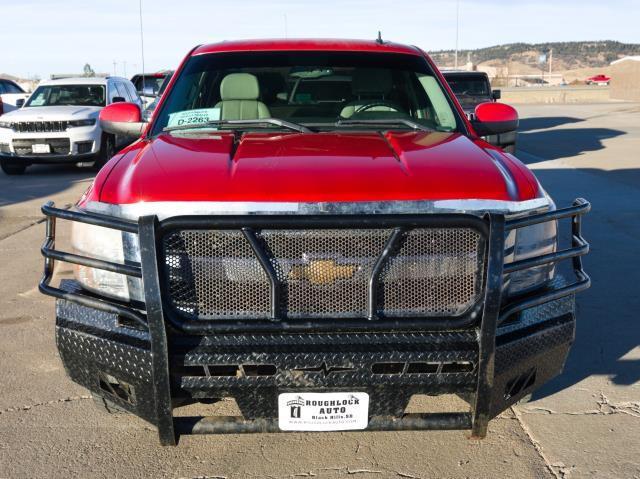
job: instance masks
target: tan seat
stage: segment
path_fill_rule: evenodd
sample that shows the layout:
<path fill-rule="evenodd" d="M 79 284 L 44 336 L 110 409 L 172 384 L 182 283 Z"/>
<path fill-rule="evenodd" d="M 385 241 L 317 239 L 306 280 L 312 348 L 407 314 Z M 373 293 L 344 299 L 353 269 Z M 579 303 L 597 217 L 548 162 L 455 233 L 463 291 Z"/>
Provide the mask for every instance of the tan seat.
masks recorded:
<path fill-rule="evenodd" d="M 349 118 L 357 112 L 359 108 L 371 103 L 378 101 L 385 101 L 392 89 L 393 85 L 393 80 L 390 70 L 374 69 L 363 69 L 361 70 L 355 70 L 352 77 L 352 92 L 355 99 L 345 105 L 340 114 L 341 118 Z M 382 105 L 373 107 L 366 111 L 379 111 L 392 112 L 396 110 L 387 106 Z"/>
<path fill-rule="evenodd" d="M 270 114 L 269 110 L 265 104 L 258 100 L 260 93 L 258 81 L 254 75 L 246 73 L 232 73 L 224 77 L 220 86 L 220 93 L 221 101 L 214 106 L 221 109 L 220 119 L 225 120 L 244 120 L 270 118 Z"/>

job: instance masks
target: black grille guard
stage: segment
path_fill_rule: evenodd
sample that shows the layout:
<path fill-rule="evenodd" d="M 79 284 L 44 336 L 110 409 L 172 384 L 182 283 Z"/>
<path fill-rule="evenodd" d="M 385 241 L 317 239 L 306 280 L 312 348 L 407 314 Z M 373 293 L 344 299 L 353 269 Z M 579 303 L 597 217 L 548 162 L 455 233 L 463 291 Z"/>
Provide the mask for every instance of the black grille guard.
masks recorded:
<path fill-rule="evenodd" d="M 472 428 L 474 436 L 484 437 L 491 412 L 491 392 L 493 385 L 497 327 L 503 322 L 516 320 L 521 311 L 583 291 L 590 286 L 590 279 L 583 269 L 582 258 L 590 248 L 581 233 L 581 217 L 590 210 L 590 205 L 585 199 L 576 199 L 571 207 L 506 221 L 504 214 L 487 213 L 482 218 L 459 214 L 317 216 L 303 217 L 246 216 L 230 217 L 189 217 L 171 218 L 159 223 L 157 216 L 144 216 L 137 221 L 125 220 L 92 213 L 55 208 L 52 201 L 41 207 L 46 219 L 46 238 L 41 250 L 44 257 L 44 272 L 38 288 L 44 294 L 121 317 L 149 332 L 155 392 L 155 407 L 160 438 L 163 444 L 175 444 L 175 430 L 172 412 L 167 333 L 173 330 L 190 335 L 204 335 L 214 333 L 298 333 L 341 332 L 466 330 L 477 332 L 478 342 L 477 384 L 472 416 L 448 415 L 421 417 L 409 417 L 390 423 L 374 424 L 374 429 L 403 429 Z M 424 225 L 468 225 L 480 231 L 486 238 L 484 291 L 480 303 L 471 312 L 460 317 L 399 319 L 367 318 L 360 319 L 279 321 L 277 317 L 260 321 L 188 321 L 170 314 L 163 301 L 159 269 L 159 249 L 163 234 L 171 229 L 186 226 L 194 228 L 234 227 L 245 230 L 250 238 L 251 231 L 265 225 L 271 228 L 291 228 L 302 223 L 308 228 L 352 226 L 403 228 Z M 141 263 L 116 263 L 56 250 L 56 219 L 75 221 L 139 235 Z M 145 304 L 129 303 L 107 299 L 89 293 L 65 290 L 51 285 L 56 261 L 82 265 L 143 279 Z M 527 226 L 570 218 L 572 231 L 571 247 L 555 252 L 504 264 L 506 232 Z M 502 302 L 503 275 L 546 264 L 553 264 L 571 259 L 575 282 L 541 289 L 508 302 Z M 238 420 L 230 423 L 197 422 L 187 427 L 191 433 L 272 431 L 276 426 L 268 422 L 263 424 Z M 277 285 L 272 285 L 272 298 L 277 292 Z"/>
<path fill-rule="evenodd" d="M 491 229 L 491 237 L 488 243 L 488 263 L 495 254 L 503 258 L 504 233 L 528 226 L 571 217 L 572 235 L 571 247 L 560 251 L 501 265 L 500 275 L 570 259 L 577 281 L 565 286 L 533 293 L 501 306 L 498 325 L 522 310 L 586 290 L 590 285 L 590 279 L 583 268 L 581 257 L 589 252 L 589 246 L 581 232 L 581 217 L 591 210 L 590 202 L 578 198 L 571 207 L 506 221 L 503 215 L 488 213 L 482 219 L 469 215 L 382 215 L 373 218 L 369 215 L 342 216 L 284 217 L 269 217 L 262 219 L 256 216 L 188 217 L 171 218 L 160 223 L 153 217 L 144 217 L 138 222 L 91 213 L 56 208 L 51 201 L 41 207 L 46 219 L 46 238 L 40 250 L 45 258 L 44 273 L 39 285 L 40 291 L 44 294 L 122 316 L 146 328 L 147 320 L 144 309 L 122 302 L 79 293 L 72 293 L 50 285 L 55 261 L 82 265 L 144 279 L 147 284 L 157 281 L 158 267 L 148 273 L 140 263 L 121 264 L 55 250 L 56 219 L 75 221 L 139 235 L 142 256 L 152 253 L 156 264 L 158 237 L 172 229 L 187 226 L 191 228 L 241 228 L 249 239 L 255 227 L 267 225 L 271 228 L 300 226 L 302 222 L 306 228 L 361 226 L 368 227 L 392 226 L 399 232 L 402 228 L 429 225 L 467 225 L 478 229 L 485 234 Z M 426 327 L 430 330 L 466 327 L 477 320 L 478 308 L 463 318 L 450 319 L 436 318 L 388 320 L 375 320 L 372 316 L 367 320 L 308 321 L 284 322 L 271 320 L 267 321 L 186 321 L 171 315 L 167 319 L 178 329 L 191 334 L 204 334 L 214 332 L 257 332 L 327 330 L 335 331 L 384 329 L 399 330 L 414 330 Z M 272 271 L 268 271 L 271 287 L 272 305 L 276 304 L 278 285 Z M 268 261 L 257 247 L 259 260 L 265 269 L 269 268 Z M 487 277 L 494 277 L 499 272 L 487 270 Z M 388 253 L 390 246 L 381 254 L 381 261 Z"/>

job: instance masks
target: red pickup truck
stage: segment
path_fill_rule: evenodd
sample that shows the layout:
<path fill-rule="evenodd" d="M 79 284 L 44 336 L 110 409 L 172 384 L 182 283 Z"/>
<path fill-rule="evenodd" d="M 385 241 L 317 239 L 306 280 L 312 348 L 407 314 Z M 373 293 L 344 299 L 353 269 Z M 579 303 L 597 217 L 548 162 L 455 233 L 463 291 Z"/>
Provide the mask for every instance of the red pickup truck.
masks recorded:
<path fill-rule="evenodd" d="M 158 428 L 161 444 L 175 444 L 180 434 L 300 431 L 470 429 L 476 438 L 486 435 L 488 421 L 560 372 L 575 334 L 574 294 L 590 286 L 580 258 L 589 250 L 581 234 L 581 219 L 591 206 L 584 199 L 559 210 L 524 164 L 479 137 L 514 130 L 519 119 L 511 106 L 490 102 L 478 105 L 470 122 L 431 59 L 419 48 L 380 41 L 324 40 L 252 40 L 198 46 L 188 54 L 173 77 L 149 125 L 142 122 L 140 106 L 128 103 L 109 105 L 99 114 L 102 127 L 116 135 L 137 134 L 140 139 L 111 158 L 72 211 L 46 204 L 45 270 L 39 290 L 56 298 L 56 335 L 60 356 L 71 379 L 89 389 L 103 408 L 137 414 Z M 406 413 L 412 395 L 457 394 L 470 405 L 463 411 Z M 230 417 L 175 414 L 176 408 L 233 397 L 243 415 Z M 56 247 L 56 220 L 72 222 L 72 250 Z M 60 261 L 74 264 L 75 279 L 53 283 L 54 263 Z M 559 224 L 564 218 L 571 223 L 570 244 L 559 246 Z M 564 277 L 555 266 L 566 259 L 572 265 Z"/>

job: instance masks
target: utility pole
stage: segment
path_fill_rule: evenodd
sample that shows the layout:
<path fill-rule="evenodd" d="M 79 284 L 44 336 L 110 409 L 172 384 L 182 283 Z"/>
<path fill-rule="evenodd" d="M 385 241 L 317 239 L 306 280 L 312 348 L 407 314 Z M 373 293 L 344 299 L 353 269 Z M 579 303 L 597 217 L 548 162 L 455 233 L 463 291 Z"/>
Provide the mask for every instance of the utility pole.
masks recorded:
<path fill-rule="evenodd" d="M 142 8 L 142 0 L 139 0 L 139 13 L 140 29 L 141 49 L 142 71 L 142 91 L 145 92 L 145 75 L 146 71 L 145 71 L 144 48 L 143 23 Z"/>
<path fill-rule="evenodd" d="M 551 48 L 549 52 L 549 77 L 551 77 L 552 69 L 553 53 L 553 49 Z"/>
<path fill-rule="evenodd" d="M 456 0 L 456 31 L 455 52 L 455 61 L 454 59 L 455 64 L 454 68 L 457 69 L 458 67 L 458 57 L 459 35 L 459 0 Z"/>
<path fill-rule="evenodd" d="M 117 74 L 116 68 L 117 64 L 117 63 L 114 59 L 113 62 L 113 68 L 114 76 L 118 75 Z"/>
<path fill-rule="evenodd" d="M 127 62 L 125 61 L 123 61 L 123 75 L 126 79 L 127 75 L 126 68 Z"/>

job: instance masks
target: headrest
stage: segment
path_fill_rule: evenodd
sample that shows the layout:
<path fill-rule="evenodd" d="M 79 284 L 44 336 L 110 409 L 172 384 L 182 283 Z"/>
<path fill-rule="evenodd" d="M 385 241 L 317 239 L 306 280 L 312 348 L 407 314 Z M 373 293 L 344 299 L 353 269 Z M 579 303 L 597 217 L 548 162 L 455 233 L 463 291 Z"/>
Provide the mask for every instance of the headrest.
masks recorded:
<path fill-rule="evenodd" d="M 393 82 L 391 71 L 378 69 L 359 69 L 354 71 L 352 78 L 352 91 L 355 95 L 366 94 L 386 94 L 390 92 L 392 88 Z"/>
<path fill-rule="evenodd" d="M 259 86 L 257 78 L 253 75 L 248 73 L 233 73 L 225 76 L 222 81 L 220 87 L 220 92 L 221 100 L 257 100 L 259 97 Z"/>

